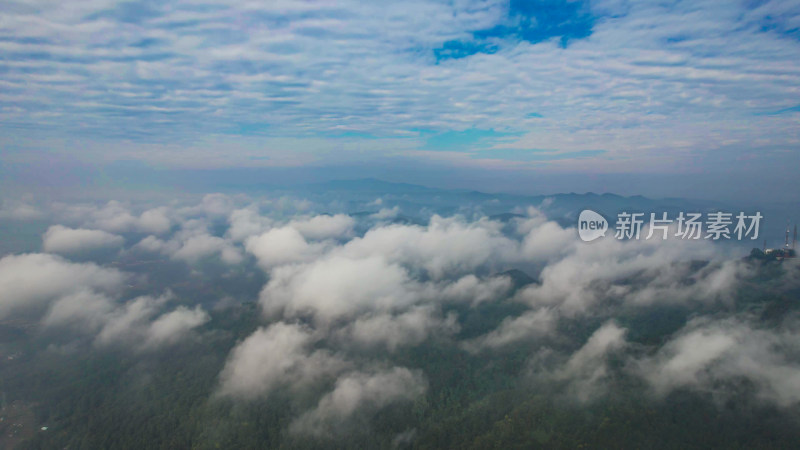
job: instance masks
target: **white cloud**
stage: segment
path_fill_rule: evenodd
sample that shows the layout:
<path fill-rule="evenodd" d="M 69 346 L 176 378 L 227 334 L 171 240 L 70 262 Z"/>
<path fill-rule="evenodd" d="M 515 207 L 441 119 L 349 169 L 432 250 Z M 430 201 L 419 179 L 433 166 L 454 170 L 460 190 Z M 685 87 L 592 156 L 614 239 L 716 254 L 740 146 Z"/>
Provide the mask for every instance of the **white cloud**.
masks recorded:
<path fill-rule="evenodd" d="M 723 358 L 743 341 L 742 333 L 744 329 L 740 327 L 734 327 L 723 329 L 714 326 L 710 328 L 701 328 L 693 330 L 688 330 L 669 342 L 661 349 L 656 357 L 644 361 L 642 366 L 645 376 L 657 392 L 662 394 L 681 386 L 700 386 L 702 377 L 710 376 L 706 371 L 712 364 Z"/>
<path fill-rule="evenodd" d="M 502 235 L 499 223 L 489 221 L 484 219 L 471 223 L 466 223 L 460 218 L 444 218 L 433 215 L 427 227 L 395 225 L 372 228 L 361 238 L 356 238 L 347 243 L 341 250 L 342 254 L 357 257 L 369 255 L 381 255 L 390 261 L 426 269 L 429 275 L 436 279 L 455 275 L 471 273 L 480 267 L 515 259 L 518 252 L 518 244 Z"/>
<path fill-rule="evenodd" d="M 104 295 L 84 290 L 63 297 L 54 302 L 41 322 L 44 327 L 68 327 L 78 333 L 92 335 L 97 346 L 122 345 L 139 350 L 151 350 L 173 345 L 186 337 L 191 330 L 209 321 L 209 315 L 198 305 L 192 309 L 182 306 L 158 316 L 169 297 L 154 298 L 147 296 L 137 298 L 120 305 Z"/>
<path fill-rule="evenodd" d="M 468 350 L 475 351 L 500 347 L 514 343 L 524 339 L 546 336 L 555 331 L 558 316 L 551 308 L 542 308 L 541 309 L 528 311 L 517 317 L 513 318 L 506 318 L 496 329 L 485 335 L 465 344 L 465 346 Z"/>
<path fill-rule="evenodd" d="M 658 240 L 641 240 L 621 241 L 614 239 L 602 239 L 589 245 L 576 245 L 563 257 L 550 262 L 541 272 L 541 283 L 527 286 L 517 296 L 517 300 L 534 306 L 557 305 L 561 314 L 569 315 L 584 314 L 604 301 L 612 298 L 621 299 L 630 304 L 643 306 L 655 303 L 683 303 L 691 301 L 702 303 L 724 302 L 747 267 L 736 261 L 722 262 L 714 261 L 718 256 L 716 247 L 706 241 L 672 239 L 664 241 Z M 712 260 L 707 266 L 698 269 L 687 264 L 692 260 Z"/>
<path fill-rule="evenodd" d="M 54 225 L 47 230 L 43 237 L 43 248 L 46 252 L 59 253 L 75 253 L 77 252 L 120 247 L 125 243 L 122 237 L 100 230 L 78 229 L 73 229 L 58 225 Z"/>
<path fill-rule="evenodd" d="M 92 211 L 92 223 L 98 228 L 109 231 L 116 232 L 128 231 L 135 226 L 136 219 L 127 208 L 121 203 L 117 201 L 110 201 L 101 209 Z"/>
<path fill-rule="evenodd" d="M 46 214 L 39 208 L 33 205 L 26 203 L 9 204 L 8 202 L 3 202 L 0 205 L 0 218 L 9 218 L 13 220 L 24 221 L 31 221 L 45 218 Z"/>
<path fill-rule="evenodd" d="M 172 297 L 171 292 L 159 297 L 141 296 L 120 305 L 106 315 L 103 319 L 103 324 L 95 338 L 95 344 L 102 347 L 106 346 L 121 345 L 130 347 L 140 350 L 153 350 L 174 344 L 187 336 L 191 330 L 203 324 L 209 320 L 209 315 L 198 305 L 193 310 L 182 305 L 170 312 L 160 314 L 166 304 Z"/>
<path fill-rule="evenodd" d="M 800 368 L 795 357 L 800 349 L 800 341 L 796 332 L 796 318 L 790 319 L 791 326 L 769 329 L 758 326 L 747 317 L 734 317 L 719 319 L 699 317 L 691 321 L 653 355 L 634 360 L 631 364 L 632 371 L 645 379 L 659 397 L 677 389 L 691 389 L 709 392 L 720 400 L 726 400 L 732 395 L 736 395 L 736 390 L 719 388 L 726 383 L 730 384 L 742 379 L 747 379 L 755 389 L 755 395 L 763 401 L 783 406 L 797 405 L 800 399 Z"/>
<path fill-rule="evenodd" d="M 574 229 L 565 229 L 554 222 L 545 222 L 532 227 L 525 235 L 521 250 L 523 258 L 529 261 L 542 262 L 548 262 L 565 255 L 569 253 L 577 243 Z M 523 228 L 530 225 L 526 224 L 519 227 Z"/>
<path fill-rule="evenodd" d="M 359 412 L 372 412 L 395 402 L 412 400 L 425 392 L 427 388 L 426 380 L 420 372 L 401 367 L 395 367 L 389 370 L 370 372 L 353 372 L 339 378 L 334 389 L 323 397 L 314 409 L 305 413 L 293 422 L 289 428 L 296 433 L 321 434 L 329 434 Z"/>
<path fill-rule="evenodd" d="M 568 389 L 574 397 L 582 401 L 589 401 L 606 390 L 605 382 L 609 374 L 609 370 L 606 358 L 609 353 L 620 350 L 626 345 L 625 336 L 626 330 L 621 328 L 615 322 L 607 322 L 592 334 L 584 346 L 572 355 L 562 368 L 553 375 L 558 379 L 565 379 L 569 381 Z"/>
<path fill-rule="evenodd" d="M 299 326 L 280 322 L 265 328 L 260 328 L 233 349 L 220 376 L 220 394 L 244 399 L 250 399 L 265 395 L 281 386 L 301 386 L 327 375 L 334 374 L 346 366 L 345 362 L 322 350 L 311 351 L 309 348 L 315 339 L 310 331 Z"/>
<path fill-rule="evenodd" d="M 344 214 L 337 214 L 332 216 L 328 215 L 319 215 L 303 220 L 294 220 L 288 225 L 299 231 L 306 239 L 321 240 L 325 239 L 346 237 L 352 234 L 355 221 L 352 217 Z"/>
<path fill-rule="evenodd" d="M 103 268 L 91 263 L 78 264 L 67 261 L 57 256 L 46 254 L 24 254 L 22 255 L 7 255 L 0 260 L 0 318 L 4 318 L 15 312 L 35 311 L 44 307 L 57 298 L 85 289 L 113 292 L 121 287 L 126 278 L 124 274 L 114 269 Z"/>
<path fill-rule="evenodd" d="M 355 342 L 360 346 L 367 347 L 382 346 L 392 351 L 401 346 L 421 344 L 432 335 L 441 333 L 450 334 L 457 332 L 459 328 L 456 315 L 452 313 L 442 319 L 433 306 L 427 305 L 414 307 L 400 314 L 394 315 L 388 313 L 368 314 L 359 317 L 337 333 L 336 337 L 346 343 Z"/>
<path fill-rule="evenodd" d="M 172 253 L 172 258 L 185 261 L 189 263 L 195 263 L 201 259 L 208 256 L 218 255 L 223 262 L 233 265 L 238 264 L 244 260 L 240 250 L 224 239 L 204 233 L 187 237 L 182 243 L 179 248 Z"/>
<path fill-rule="evenodd" d="M 151 235 L 144 238 L 138 243 L 134 247 L 148 252 L 157 253 L 170 253 L 174 252 L 177 248 L 170 250 L 170 244 L 154 236 Z"/>
<path fill-rule="evenodd" d="M 42 325 L 46 327 L 53 327 L 66 326 L 85 331 L 97 331 L 105 321 L 106 316 L 113 310 L 115 305 L 106 295 L 84 289 L 64 296 L 54 302 L 42 320 Z"/>
<path fill-rule="evenodd" d="M 97 345 L 103 346 L 119 344 L 138 350 L 155 349 L 174 344 L 188 335 L 190 330 L 206 322 L 209 316 L 198 306 L 191 310 L 182 306 L 168 313 L 161 314 L 171 295 L 159 297 L 142 296 L 120 304 L 116 299 L 128 276 L 114 269 L 103 268 L 91 263 L 72 263 L 57 256 L 46 254 L 8 255 L 0 260 L 0 319 L 22 315 L 28 319 L 36 319 L 45 328 L 66 329 L 72 333 L 92 338 Z"/>
<path fill-rule="evenodd" d="M 441 289 L 440 297 L 446 301 L 465 301 L 471 303 L 473 306 L 481 302 L 496 301 L 505 297 L 512 287 L 512 282 L 510 278 L 506 276 L 499 276 L 481 279 L 471 274 L 460 278 L 454 282 L 446 285 Z"/>
<path fill-rule="evenodd" d="M 399 213 L 399 207 L 395 206 L 391 208 L 382 208 L 377 212 L 370 215 L 370 218 L 377 220 L 388 220 L 393 219 L 397 217 Z"/>
<path fill-rule="evenodd" d="M 191 309 L 181 306 L 170 312 L 163 314 L 152 322 L 147 329 L 146 334 L 145 347 L 158 347 L 172 344 L 184 337 L 187 332 L 207 322 L 210 318 L 208 314 L 198 305 Z"/>
<path fill-rule="evenodd" d="M 138 218 L 122 203 L 115 201 L 110 201 L 101 209 L 91 211 L 91 219 L 89 223 L 98 228 L 109 231 L 116 232 L 141 232 L 155 234 L 159 235 L 167 232 L 171 227 L 171 220 L 168 216 L 169 210 L 165 207 L 160 207 L 147 210 L 143 212 Z"/>
<path fill-rule="evenodd" d="M 138 219 L 137 227 L 139 231 L 157 234 L 162 234 L 168 231 L 171 227 L 171 221 L 167 214 L 167 208 L 161 207 L 144 211 Z"/>
<path fill-rule="evenodd" d="M 232 201 L 230 197 L 224 194 L 218 193 L 214 193 L 212 194 L 208 194 L 203 197 L 201 206 L 205 213 L 212 216 L 224 216 L 230 214 L 232 207 Z"/>
<path fill-rule="evenodd" d="M 291 227 L 273 228 L 258 236 L 248 238 L 245 244 L 246 250 L 256 256 L 261 267 L 267 270 L 280 265 L 305 261 L 317 256 L 325 247 L 320 244 L 309 244 L 300 232 Z"/>
<path fill-rule="evenodd" d="M 507 225 L 481 218 L 433 216 L 426 226 L 378 223 L 362 218 L 372 228 L 354 238 L 355 220 L 345 215 L 265 218 L 254 205 L 238 210 L 231 198 L 214 196 L 192 211 L 156 208 L 178 231 L 164 236 L 147 235 L 134 247 L 192 263 L 211 255 L 229 263 L 243 262 L 241 243 L 267 273 L 267 281 L 259 295 L 259 305 L 271 324 L 263 326 L 234 347 L 220 375 L 219 394 L 240 399 L 262 397 L 282 388 L 294 392 L 317 382 L 338 380 L 333 390 L 319 399 L 317 407 L 299 416 L 292 429 L 305 432 L 315 427 L 326 432 L 365 412 L 424 392 L 423 374 L 406 369 L 378 370 L 384 362 L 367 355 L 397 355 L 397 349 L 441 340 L 472 352 L 493 352 L 518 344 L 534 344 L 533 358 L 550 355 L 558 364 L 536 368 L 534 375 L 561 386 L 579 400 L 590 401 L 605 391 L 615 370 L 642 378 L 658 397 L 678 389 L 701 389 L 743 378 L 752 382 L 759 398 L 786 406 L 800 401 L 800 388 L 792 355 L 799 345 L 792 330 L 765 331 L 747 319 L 696 319 L 660 347 L 620 359 L 622 368 L 610 365 L 608 358 L 631 351 L 623 329 L 612 320 L 619 311 L 665 304 L 688 306 L 732 305 L 728 299 L 748 273 L 748 264 L 738 260 L 722 261 L 717 247 L 705 241 L 658 240 L 622 242 L 612 238 L 589 244 L 578 243 L 574 228 L 563 228 L 534 209 Z M 184 340 L 210 319 L 201 306 L 168 308 L 169 297 L 142 296 L 124 302 L 119 299 L 125 274 L 91 264 L 76 264 L 49 254 L 6 256 L 0 260 L 0 319 L 22 313 L 39 316 L 42 327 L 83 335 L 99 347 L 120 346 L 140 351 L 159 349 Z M 450 309 L 482 308 L 512 300 L 529 309 L 504 319 L 494 329 L 476 337 L 460 338 L 459 316 Z M 45 234 L 45 247 L 52 250 L 67 241 L 76 248 L 90 248 L 86 236 L 122 239 L 103 230 L 85 230 L 54 226 Z M 544 349 L 571 341 L 562 328 L 588 317 L 609 320 L 584 343 L 578 343 L 568 352 Z M 516 291 L 510 276 L 492 275 L 520 265 L 542 268 L 535 282 Z M 385 398 L 372 391 L 377 382 L 410 390 L 408 397 L 387 390 Z M 224 237 L 213 236 L 210 230 L 227 218 L 230 227 Z M 74 209 L 94 221 L 91 207 Z M 106 211 L 121 205 L 111 202 Z M 689 261 L 707 259 L 708 264 Z"/>
<path fill-rule="evenodd" d="M 250 206 L 252 207 L 234 210 L 230 215 L 228 219 L 230 226 L 226 234 L 235 242 L 241 242 L 251 236 L 257 235 L 268 229 L 273 221 L 260 215 L 257 206 Z"/>
<path fill-rule="evenodd" d="M 414 302 L 414 285 L 400 266 L 390 263 L 377 255 L 361 259 L 354 259 L 337 256 L 332 256 L 318 259 L 308 264 L 282 266 L 272 271 L 270 280 L 261 292 L 260 301 L 262 308 L 268 315 L 283 314 L 291 317 L 310 313 L 319 323 L 369 310 L 390 310 L 395 307 L 407 306 Z"/>

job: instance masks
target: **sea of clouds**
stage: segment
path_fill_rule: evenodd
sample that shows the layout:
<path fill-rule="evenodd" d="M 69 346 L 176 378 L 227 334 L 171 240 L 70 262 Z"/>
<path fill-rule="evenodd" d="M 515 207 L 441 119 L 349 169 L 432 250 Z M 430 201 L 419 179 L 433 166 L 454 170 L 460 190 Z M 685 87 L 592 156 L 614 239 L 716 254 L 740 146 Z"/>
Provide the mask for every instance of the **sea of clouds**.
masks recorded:
<path fill-rule="evenodd" d="M 323 433 L 361 414 L 421 397 L 429 387 L 424 369 L 395 363 L 392 355 L 403 349 L 435 343 L 474 355 L 526 347 L 530 360 L 520 377 L 556 385 L 576 401 L 589 402 L 604 395 L 615 372 L 639 380 L 656 400 L 677 389 L 709 390 L 721 383 L 744 379 L 751 383 L 758 400 L 784 407 L 800 401 L 799 319 L 791 314 L 767 328 L 754 313 L 735 307 L 737 291 L 752 281 L 756 267 L 740 258 L 728 256 L 710 241 L 657 240 L 580 242 L 574 228 L 563 227 L 533 206 L 521 205 L 520 215 L 505 221 L 491 220 L 478 212 L 444 217 L 431 212 L 420 224 L 404 219 L 399 209 L 379 200 L 363 205 L 369 214 L 321 213 L 327 207 L 304 199 L 251 197 L 210 194 L 197 200 L 183 199 L 156 205 L 124 200 L 101 203 L 6 201 L 0 211 L 1 222 L 41 227 L 40 240 L 27 242 L 28 250 L 0 256 L 0 322 L 32 324 L 57 345 L 73 344 L 136 354 L 180 350 L 179 344 L 203 345 L 212 313 L 245 302 L 257 302 L 260 326 L 231 348 L 213 396 L 247 402 L 267 398 L 276 392 L 301 393 L 316 385 L 332 387 L 292 421 L 291 431 Z M 621 317 L 658 308 L 681 308 L 689 312 L 686 324 L 654 344 L 633 340 Z M 212 302 L 181 294 L 181 285 L 216 276 L 231 280 L 248 279 L 264 280 L 251 292 L 221 295 Z M 477 335 L 463 335 L 463 312 L 494 304 L 515 305 L 515 310 L 489 330 Z M 135 264 L 152 260 L 186 268 L 185 276 L 170 283 L 148 283 L 157 275 Z M 791 289 L 797 265 L 787 261 L 772 287 Z M 511 269 L 524 270 L 534 282 L 519 283 Z"/>

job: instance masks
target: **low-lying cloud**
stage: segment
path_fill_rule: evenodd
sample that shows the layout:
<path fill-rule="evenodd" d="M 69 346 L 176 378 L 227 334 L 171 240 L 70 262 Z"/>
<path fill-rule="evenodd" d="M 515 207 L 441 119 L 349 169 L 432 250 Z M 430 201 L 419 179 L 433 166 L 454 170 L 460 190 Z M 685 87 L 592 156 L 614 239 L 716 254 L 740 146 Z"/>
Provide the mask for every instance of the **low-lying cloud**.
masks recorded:
<path fill-rule="evenodd" d="M 124 238 L 101 230 L 79 229 L 73 229 L 58 225 L 49 227 L 43 238 L 43 247 L 44 251 L 54 253 L 75 253 L 100 249 L 121 247 L 124 243 Z"/>
<path fill-rule="evenodd" d="M 525 356 L 520 381 L 538 383 L 580 402 L 592 402 L 615 390 L 615 380 L 628 377 L 656 402 L 679 390 L 739 392 L 719 389 L 745 379 L 756 399 L 783 407 L 800 403 L 796 332 L 800 327 L 796 316 L 787 316 L 776 326 L 761 324 L 756 313 L 736 310 L 737 296 L 758 270 L 751 262 L 727 257 L 712 242 L 671 240 L 619 241 L 609 237 L 587 245 L 579 241 L 574 229 L 560 225 L 535 208 L 519 209 L 525 213 L 500 222 L 476 213 L 474 217 L 430 215 L 427 221 L 396 220 L 399 209 L 386 204 L 379 214 L 313 214 L 316 206 L 305 200 L 245 198 L 213 194 L 194 204 L 136 206 L 113 201 L 100 206 L 58 204 L 41 215 L 63 223 L 50 225 L 43 237 L 43 253 L 7 255 L 0 259 L 0 319 L 24 317 L 45 333 L 64 332 L 99 349 L 128 348 L 140 353 L 172 346 L 193 336 L 202 340 L 204 327 L 214 326 L 209 312 L 190 297 L 170 294 L 168 280 L 151 289 L 148 283 L 162 275 L 138 267 L 184 267 L 174 285 L 191 284 L 212 275 L 236 286 L 243 280 L 255 280 L 248 294 L 222 292 L 227 309 L 246 301 L 256 302 L 256 324 L 233 344 L 219 375 L 214 398 L 256 402 L 276 396 L 298 398 L 289 430 L 296 435 L 332 436 L 371 413 L 427 395 L 429 373 L 409 362 L 408 353 L 429 345 L 466 358 L 494 358 L 507 352 Z M 682 318 L 653 340 L 632 318 L 659 310 L 679 311 Z M 114 249 L 116 267 L 65 259 L 96 249 Z M 787 261 L 781 268 L 788 273 L 797 268 Z"/>

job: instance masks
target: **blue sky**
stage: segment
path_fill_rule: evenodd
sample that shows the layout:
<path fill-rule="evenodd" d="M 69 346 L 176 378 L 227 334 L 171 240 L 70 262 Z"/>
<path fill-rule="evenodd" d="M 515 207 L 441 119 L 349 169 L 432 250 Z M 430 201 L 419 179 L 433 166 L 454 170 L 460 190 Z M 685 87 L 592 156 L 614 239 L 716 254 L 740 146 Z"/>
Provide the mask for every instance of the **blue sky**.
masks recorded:
<path fill-rule="evenodd" d="M 5 167 L 65 162 L 101 165 L 132 161 L 155 167 L 199 169 L 358 167 L 365 175 L 386 174 L 388 168 L 424 167 L 431 185 L 442 179 L 465 187 L 477 173 L 487 189 L 504 189 L 509 179 L 560 177 L 565 187 L 619 190 L 627 185 L 610 182 L 616 176 L 656 175 L 675 180 L 712 173 L 724 182 L 717 190 L 738 189 L 737 175 L 750 180 L 769 175 L 775 191 L 799 188 L 794 175 L 800 142 L 800 3 L 793 1 L 458 1 L 250 1 L 198 0 L 123 2 L 92 0 L 77 2 L 36 1 L 0 1 L 0 144 Z M 461 172 L 460 179 L 438 176 Z M 607 181 L 582 185 L 584 179 Z M 663 195 L 676 193 L 666 185 Z"/>

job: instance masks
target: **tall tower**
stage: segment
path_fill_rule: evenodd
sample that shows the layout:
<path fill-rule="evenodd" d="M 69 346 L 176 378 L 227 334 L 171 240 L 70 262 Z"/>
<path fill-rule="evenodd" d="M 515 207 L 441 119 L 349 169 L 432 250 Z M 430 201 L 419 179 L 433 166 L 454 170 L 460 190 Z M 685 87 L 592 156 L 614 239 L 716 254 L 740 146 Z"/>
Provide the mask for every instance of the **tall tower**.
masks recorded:
<path fill-rule="evenodd" d="M 787 221 L 787 224 L 785 236 L 785 248 L 788 249 L 789 247 L 789 231 L 790 233 L 789 226 L 789 221 Z"/>
<path fill-rule="evenodd" d="M 795 223 L 794 230 L 792 244 L 792 250 L 795 250 L 796 248 L 797 236 L 797 226 Z"/>

